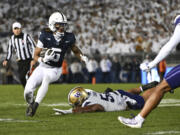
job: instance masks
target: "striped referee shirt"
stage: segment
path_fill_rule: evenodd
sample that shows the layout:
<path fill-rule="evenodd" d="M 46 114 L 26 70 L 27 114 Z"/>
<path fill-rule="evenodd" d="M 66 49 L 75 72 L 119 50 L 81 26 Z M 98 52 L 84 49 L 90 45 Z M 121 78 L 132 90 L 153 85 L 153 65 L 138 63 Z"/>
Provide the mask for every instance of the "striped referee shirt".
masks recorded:
<path fill-rule="evenodd" d="M 35 43 L 33 39 L 32 39 L 30 35 L 25 33 L 21 33 L 21 34 L 17 36 L 13 35 L 11 37 L 9 41 L 8 50 L 8 51 L 7 55 L 6 60 L 10 60 L 10 59 L 12 55 L 12 50 L 14 49 L 16 53 L 18 62 L 19 60 L 23 60 L 32 59 L 33 51 L 34 53 Z"/>

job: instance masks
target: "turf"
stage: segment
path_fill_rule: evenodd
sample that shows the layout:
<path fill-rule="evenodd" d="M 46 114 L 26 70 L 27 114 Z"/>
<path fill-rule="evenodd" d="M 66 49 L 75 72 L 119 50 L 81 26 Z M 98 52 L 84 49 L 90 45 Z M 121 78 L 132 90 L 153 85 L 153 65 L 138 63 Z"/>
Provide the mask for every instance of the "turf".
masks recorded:
<path fill-rule="evenodd" d="M 26 105 L 23 96 L 23 89 L 21 85 L 1 85 L 0 88 L 0 135 L 64 135 L 118 135 L 116 134 L 123 135 L 136 135 L 155 134 L 159 133 L 166 134 L 180 134 L 180 106 L 159 107 L 151 113 L 145 122 L 142 129 L 133 129 L 126 127 L 120 123 L 116 118 L 120 115 L 129 117 L 131 113 L 136 114 L 140 111 L 107 112 L 95 113 L 77 114 L 75 115 L 71 114 L 67 115 L 55 116 L 51 106 L 47 106 L 47 104 L 67 103 L 67 97 L 69 90 L 75 86 L 82 86 L 87 88 L 91 88 L 97 91 L 103 91 L 106 87 L 110 87 L 114 89 L 127 89 L 139 86 L 139 84 L 98 84 L 94 85 L 84 84 L 54 84 L 49 86 L 49 90 L 47 94 L 39 108 L 38 108 L 37 113 L 33 118 L 25 116 Z M 174 94 L 168 94 L 163 98 L 168 99 L 180 99 L 180 89 L 177 89 Z M 70 107 L 67 106 L 56 106 L 56 108 L 66 109 Z"/>

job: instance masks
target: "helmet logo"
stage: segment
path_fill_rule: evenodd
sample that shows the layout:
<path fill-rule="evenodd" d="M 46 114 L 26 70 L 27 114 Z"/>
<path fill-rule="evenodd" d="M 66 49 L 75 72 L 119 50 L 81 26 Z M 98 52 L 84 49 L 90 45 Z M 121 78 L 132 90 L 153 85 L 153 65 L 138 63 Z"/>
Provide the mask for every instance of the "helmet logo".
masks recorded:
<path fill-rule="evenodd" d="M 79 96 L 80 98 L 81 94 L 82 93 L 78 92 L 73 95 L 78 98 Z"/>

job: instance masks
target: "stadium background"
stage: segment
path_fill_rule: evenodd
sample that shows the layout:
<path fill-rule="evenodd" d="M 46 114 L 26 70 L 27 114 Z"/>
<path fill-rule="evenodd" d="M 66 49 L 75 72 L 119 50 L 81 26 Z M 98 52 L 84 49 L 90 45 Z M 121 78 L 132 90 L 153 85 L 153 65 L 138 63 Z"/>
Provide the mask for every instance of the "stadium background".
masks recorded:
<path fill-rule="evenodd" d="M 112 61 L 114 56 L 118 58 L 122 68 L 125 64 L 127 59 L 131 61 L 135 58 L 141 63 L 148 54 L 152 60 L 161 47 L 170 37 L 173 31 L 173 20 L 176 15 L 180 13 L 180 0 L 153 0 L 149 1 L 143 0 L 35 0 L 1 0 L 0 3 L 0 88 L 0 135 L 47 135 L 51 134 L 56 135 L 116 135 L 118 134 L 127 135 L 125 134 L 134 135 L 167 134 L 180 135 L 180 113 L 180 99 L 180 89 L 177 89 L 174 94 L 167 94 L 157 109 L 147 118 L 143 128 L 138 130 L 125 127 L 124 125 L 120 124 L 117 118 L 120 115 L 128 117 L 131 113 L 136 114 L 140 111 L 136 110 L 117 112 L 109 112 L 80 114 L 80 115 L 55 116 L 52 108 L 68 109 L 70 107 L 67 103 L 67 97 L 69 90 L 78 85 L 77 84 L 55 84 L 49 86 L 49 90 L 47 96 L 43 101 L 35 117 L 31 118 L 25 116 L 26 105 L 23 96 L 23 90 L 22 86 L 18 84 L 11 85 L 7 85 L 7 69 L 2 67 L 2 62 L 6 56 L 7 48 L 7 42 L 11 33 L 11 25 L 16 20 L 20 21 L 24 27 L 23 31 L 30 33 L 36 41 L 41 29 L 46 25 L 50 14 L 57 9 L 62 11 L 67 17 L 69 21 L 69 30 L 75 33 L 77 40 L 77 45 L 82 48 L 83 52 L 89 56 L 94 56 L 99 63 L 103 55 L 107 55 Z M 120 83 L 112 84 L 109 83 L 92 85 L 90 84 L 78 84 L 84 87 L 101 92 L 108 87 L 115 89 L 122 89 L 126 90 L 140 86 L 138 79 L 138 83 L 128 83 L 121 81 Z M 169 67 L 176 66 L 180 62 L 179 45 L 166 60 Z M 11 61 L 13 78 L 13 83 L 18 83 L 17 72 L 16 59 L 14 56 Z M 74 60 L 74 55 L 70 53 L 66 57 L 70 66 Z"/>
<path fill-rule="evenodd" d="M 149 1 L 137 0 L 128 0 L 130 1 L 122 0 L 89 0 L 51 0 L 53 1 L 45 0 L 41 1 L 27 0 L 24 3 L 24 0 L 1 0 L 0 5 L 0 63 L 4 60 L 7 50 L 8 39 L 11 34 L 11 26 L 14 21 L 19 20 L 23 25 L 23 31 L 31 34 L 33 38 L 37 41 L 39 33 L 43 28 L 47 26 L 49 16 L 53 11 L 60 10 L 67 16 L 69 23 L 69 27 L 68 31 L 71 31 L 75 33 L 77 41 L 77 45 L 81 48 L 84 53 L 90 57 L 94 56 L 98 63 L 99 63 L 105 54 L 113 63 L 113 57 L 117 57 L 122 69 L 118 74 L 120 80 L 113 81 L 113 76 L 111 73 L 109 83 L 122 82 L 140 82 L 139 76 L 134 80 L 132 73 L 137 72 L 136 75 L 140 76 L 138 69 L 133 69 L 134 59 L 135 59 L 140 63 L 145 59 L 146 55 L 149 55 L 150 59 L 153 59 L 159 50 L 169 39 L 173 31 L 173 21 L 176 15 L 180 13 L 179 10 L 180 5 L 178 0 L 153 0 Z M 12 57 L 10 68 L 6 69 L 0 64 L 0 84 L 15 83 L 19 83 L 17 73 L 16 58 Z M 172 67 L 173 66 L 180 62 L 179 52 L 180 46 L 178 46 L 170 56 L 166 59 L 168 66 Z M 84 78 L 83 84 L 88 82 L 88 74 L 85 66 L 81 64 L 82 68 L 81 74 Z M 68 61 L 69 69 L 70 71 L 70 66 L 75 60 L 74 55 L 69 52 L 66 58 Z M 97 83 L 103 83 L 100 66 L 97 70 Z M 126 63 L 131 63 L 131 68 L 127 70 Z M 8 82 L 7 79 L 8 74 L 13 79 Z M 127 78 L 127 72 L 131 74 L 128 80 Z M 68 84 L 73 82 L 68 80 Z M 62 83 L 60 79 L 58 83 Z M 68 79 L 72 80 L 72 78 Z"/>

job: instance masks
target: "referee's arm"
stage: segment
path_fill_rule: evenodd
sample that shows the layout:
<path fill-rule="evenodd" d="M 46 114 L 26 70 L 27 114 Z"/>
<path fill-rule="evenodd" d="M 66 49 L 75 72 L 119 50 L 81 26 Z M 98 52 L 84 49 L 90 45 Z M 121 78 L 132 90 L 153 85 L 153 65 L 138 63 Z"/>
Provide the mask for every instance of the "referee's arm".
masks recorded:
<path fill-rule="evenodd" d="M 10 59 L 12 55 L 12 51 L 13 45 L 12 47 L 11 38 L 9 41 L 8 47 L 7 56 L 5 60 L 3 62 L 3 66 L 7 66 L 7 64 Z"/>

